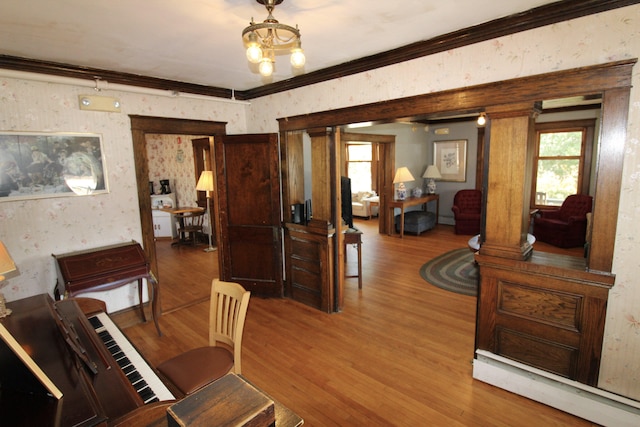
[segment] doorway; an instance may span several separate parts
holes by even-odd
[[[149,164],[146,134],[185,135],[208,135],[212,136],[225,134],[225,123],[156,117],[135,116],[130,116],[132,133],[134,157],[142,235],[142,244],[149,259],[151,270],[160,283],[158,299],[162,308],[162,295],[163,283],[165,278],[158,268],[158,259],[153,228],[151,201],[149,194]],[[218,257],[214,255],[210,262],[219,263]]]

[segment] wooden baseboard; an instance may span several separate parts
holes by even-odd
[[[627,426],[632,427],[640,425],[640,402],[625,398],[603,390],[585,385],[505,358],[483,350],[477,350],[473,368],[473,377],[479,380],[577,416],[604,426],[611,426],[620,427]]]

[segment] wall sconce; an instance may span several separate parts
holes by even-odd
[[[92,95],[79,95],[79,106],[81,110],[93,111],[116,112],[121,112],[121,104],[119,99],[111,97]]]

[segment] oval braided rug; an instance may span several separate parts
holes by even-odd
[[[478,280],[478,268],[474,261],[474,254],[467,248],[462,248],[451,251],[437,257],[424,264],[420,269],[420,274],[423,279],[434,286],[453,292],[466,295],[473,296],[477,296]]]

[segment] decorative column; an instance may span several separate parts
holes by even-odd
[[[480,254],[497,257],[521,260],[527,259],[531,255],[532,247],[527,241],[529,219],[532,161],[534,146],[534,120],[540,109],[540,103],[519,103],[487,107],[486,112],[489,118],[488,159],[488,174],[486,186],[485,227]]]

